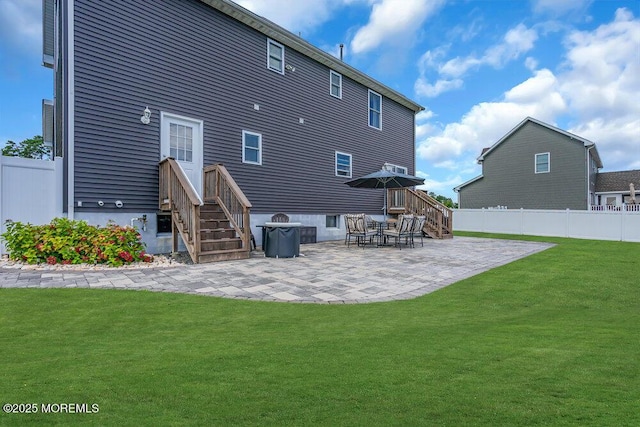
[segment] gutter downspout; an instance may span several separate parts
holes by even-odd
[[[591,144],[586,147],[586,188],[586,206],[587,210],[591,210],[590,187],[590,171],[591,167],[590,156],[590,151],[596,144]]]
[[[67,173],[67,216],[69,220],[74,220],[74,195],[75,191],[74,180],[74,140],[75,136],[74,127],[74,97],[75,93],[74,88],[74,0],[70,0],[66,2],[67,8],[67,45],[66,49],[67,65],[67,74],[66,78],[67,88],[66,94],[67,98],[67,115],[66,119],[67,131]]]

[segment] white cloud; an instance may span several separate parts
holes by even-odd
[[[0,0],[0,38],[16,51],[21,53],[34,54],[41,52],[42,40],[42,0]]]
[[[372,50],[383,44],[389,43],[395,45],[401,42],[407,42],[412,39],[425,20],[439,9],[445,0],[380,0],[374,3],[369,22],[357,31],[351,43],[351,51],[358,54]]]
[[[447,124],[440,134],[430,136],[419,142],[417,149],[418,156],[437,165],[445,165],[448,160],[465,155],[479,156],[482,148],[490,146],[526,117],[531,116],[552,123],[555,117],[566,111],[566,104],[558,91],[558,84],[555,77],[549,70],[544,69],[537,72],[529,79],[505,93],[502,101],[481,103],[476,105],[464,116],[460,122]]]
[[[630,168],[638,168],[640,164],[640,84],[640,61],[639,57],[640,35],[640,19],[635,18],[631,12],[625,9],[618,9],[614,21],[606,25],[602,25],[592,32],[574,32],[569,35],[566,44],[568,49],[567,58],[564,67],[567,71],[559,77],[561,90],[575,116],[572,132],[596,142],[605,167],[611,170]]]
[[[465,57],[456,57],[445,62],[441,62],[449,47],[446,46],[425,52],[418,62],[420,74],[414,85],[414,89],[417,95],[432,98],[449,91],[461,88],[464,84],[462,77],[471,70],[484,66],[490,66],[497,69],[516,59],[533,48],[538,36],[537,31],[522,24],[519,24],[505,33],[501,42],[486,49],[481,56],[470,55]],[[428,76],[430,70],[436,70],[438,77],[431,80]],[[538,65],[527,59],[526,64],[531,69]]]
[[[429,83],[424,77],[420,77],[415,81],[414,89],[417,95],[431,98],[436,97],[442,93],[462,87],[463,83],[462,79],[444,80],[438,80],[433,84]]]
[[[438,180],[431,178],[429,174],[421,171],[417,171],[416,176],[420,177],[425,179],[424,184],[416,187],[418,189],[436,193],[437,194],[445,195],[450,192],[452,187],[460,184],[462,179],[460,175],[454,175],[445,177],[443,180]]]
[[[497,45],[488,49],[483,57],[480,61],[484,64],[488,64],[498,69],[508,62],[516,59],[522,54],[527,52],[533,48],[536,40],[538,39],[537,30],[528,28],[522,24],[518,24],[515,28],[511,29],[505,34],[503,43]]]
[[[626,9],[620,9],[612,22],[600,26],[592,31],[574,31],[565,38],[566,61],[556,73],[548,69],[535,70],[530,78],[505,92],[499,101],[476,104],[457,122],[445,125],[419,139],[417,151],[419,157],[428,161],[435,167],[448,168],[452,165],[467,165],[470,159],[479,157],[482,148],[492,145],[526,117],[531,116],[553,125],[560,119],[567,120],[566,130],[595,142],[606,170],[640,169],[640,62],[638,56],[638,47],[640,43],[640,20],[636,18]],[[465,177],[454,185],[459,184],[473,176],[460,172]],[[530,70],[537,66],[533,60],[528,60]]]

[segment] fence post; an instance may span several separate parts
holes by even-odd
[[[566,223],[565,227],[566,227],[565,237],[570,237],[570,210],[568,207],[566,210]]]
[[[624,224],[625,226],[625,216],[627,212],[626,206],[627,205],[623,204],[620,216],[620,241],[624,241],[625,229]]]

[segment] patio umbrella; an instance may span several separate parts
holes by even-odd
[[[630,183],[630,202],[633,204],[637,203],[636,202],[636,192],[633,183]]]
[[[386,218],[387,194],[387,188],[402,188],[416,185],[420,185],[424,183],[424,179],[414,176],[390,171],[383,169],[346,182],[344,183],[355,188],[371,188],[373,189],[384,188],[384,208],[383,206],[384,215]]]

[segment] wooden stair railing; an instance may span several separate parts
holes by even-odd
[[[427,195],[425,192],[413,190],[409,188],[401,188],[397,189],[388,189],[387,201],[403,201],[402,212],[418,215],[426,215],[425,224],[423,230],[426,234],[433,238],[440,239],[453,238],[453,211],[435,199]],[[395,205],[388,206],[389,211],[400,207],[396,202]]]
[[[172,220],[172,248],[173,252],[178,252],[178,241],[176,230],[178,231],[194,263],[198,262],[200,247],[200,208],[203,203],[191,184],[180,165],[171,157],[162,160],[159,164],[159,206],[160,210],[171,212]]]
[[[178,234],[180,235],[194,263],[248,258],[251,246],[250,213],[251,204],[222,164],[216,164],[204,168],[203,187],[204,201],[198,196],[181,167],[173,158],[166,158],[159,163],[159,210],[171,212],[172,222],[172,249],[175,253],[178,249]]]
[[[204,168],[204,202],[213,202],[219,205],[229,220],[230,224],[241,239],[242,243],[242,249],[248,253],[251,247],[250,212],[252,205],[231,176],[226,168],[223,164],[214,164]]]

